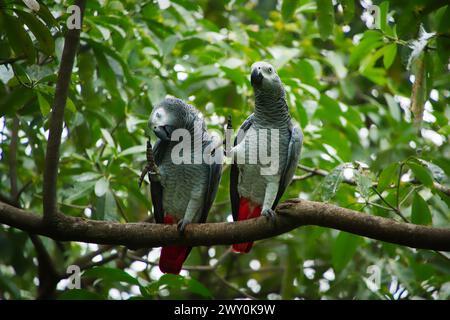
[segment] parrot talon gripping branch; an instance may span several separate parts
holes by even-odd
[[[148,173],[148,177],[150,182],[159,182],[161,180],[158,168],[155,163],[154,158],[151,142],[150,140],[147,141],[146,154],[146,159],[147,161],[145,166],[141,173],[139,180],[139,187],[142,187],[141,186],[146,174]]]

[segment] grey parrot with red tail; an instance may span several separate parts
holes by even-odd
[[[187,225],[192,222],[199,223],[205,222],[217,192],[221,176],[221,152],[211,150],[213,143],[206,130],[206,126],[199,111],[179,99],[173,98],[167,98],[153,108],[149,121],[149,127],[158,138],[153,148],[154,160],[159,171],[160,181],[151,181],[151,193],[154,210],[154,216],[157,223],[172,224],[177,224],[179,232],[184,232]],[[188,246],[163,246],[160,257],[159,267],[162,272],[175,274],[179,273],[192,248]],[[180,149],[180,143],[186,143],[186,141],[176,141],[177,129],[181,129],[191,137],[191,141],[187,142],[190,146],[186,145],[184,149]],[[179,156],[183,156],[183,162],[179,163],[173,158]]]
[[[280,199],[293,178],[300,156],[303,138],[302,130],[292,122],[286,100],[284,87],[274,67],[267,62],[255,62],[251,68],[251,83],[254,90],[255,102],[254,113],[249,116],[241,126],[229,154],[234,160],[231,166],[230,187],[230,194],[233,219],[237,221],[255,218],[263,215],[271,219],[275,217],[275,209]],[[262,154],[258,148],[270,147],[269,152],[277,162],[274,170],[270,172],[263,171],[269,165],[256,156]],[[253,242],[233,244],[234,252],[247,253],[252,248]],[[239,156],[246,161],[238,162]],[[253,162],[249,161],[252,157],[258,160]],[[268,143],[263,145],[264,137]],[[261,134],[266,131],[266,135]]]

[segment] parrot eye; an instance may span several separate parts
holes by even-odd
[[[272,68],[269,67],[268,70],[269,73],[272,73]]]

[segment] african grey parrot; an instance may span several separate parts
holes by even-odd
[[[156,223],[177,224],[179,230],[183,232],[187,224],[192,222],[204,223],[217,192],[221,176],[221,152],[211,153],[212,141],[207,133],[205,123],[202,119],[198,110],[179,99],[173,98],[167,98],[153,108],[149,121],[149,126],[158,138],[153,148],[154,160],[159,170],[160,182],[151,182],[151,193]],[[165,273],[178,274],[192,247],[183,246],[168,246],[162,248],[159,265],[160,270]],[[188,133],[192,140],[185,145],[185,149],[180,151],[178,142],[174,136],[178,129],[185,129],[184,132]],[[182,155],[186,161],[180,163],[173,160],[176,155]],[[195,149],[195,142],[199,148]],[[211,161],[217,156],[216,161]]]
[[[292,179],[299,160],[303,138],[302,130],[292,123],[285,97],[285,91],[282,83],[273,66],[265,62],[255,62],[251,68],[251,83],[254,89],[255,97],[255,112],[249,116],[241,126],[229,155],[234,157],[234,161],[231,166],[230,187],[230,194],[232,209],[232,214],[235,221],[253,218],[263,215],[274,219],[274,211],[281,197]],[[278,145],[278,155],[274,147],[274,156],[278,156],[278,167],[270,174],[262,174],[261,168],[265,167],[258,157],[253,163],[249,163],[250,157],[262,154],[258,149],[265,146],[260,142],[264,141],[263,131],[267,132],[267,137],[274,137],[273,141]],[[252,248],[253,242],[232,245],[235,252],[247,253]],[[246,157],[244,163],[235,162],[238,155]],[[267,144],[270,145],[270,138],[266,138]],[[254,144],[255,139],[259,142]],[[271,152],[265,151],[268,155]]]

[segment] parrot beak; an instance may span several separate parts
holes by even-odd
[[[171,135],[174,130],[174,127],[169,125],[166,125],[162,126],[155,126],[153,129],[154,132],[157,137],[164,141],[170,141],[171,139]]]
[[[259,72],[257,68],[254,68],[251,74],[251,82],[252,86],[260,86],[262,83],[264,77],[260,71]]]

